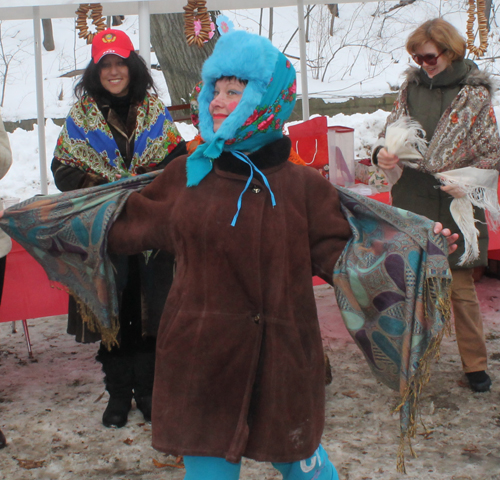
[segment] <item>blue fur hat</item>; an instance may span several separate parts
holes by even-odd
[[[243,31],[234,31],[220,37],[212,54],[203,65],[202,74],[204,85],[198,99],[200,108],[200,131],[205,142],[209,143],[214,139],[213,120],[208,110],[209,105],[212,100],[216,81],[223,76],[234,76],[239,79],[248,81],[239,104],[233,113],[222,124],[217,133],[217,137],[222,137],[226,140],[233,138],[237,128],[247,120],[261,100],[269,83],[275,67],[279,52],[268,39],[260,36]]]
[[[199,129],[204,142],[189,158],[187,165],[189,186],[197,185],[212,168],[211,160],[218,158],[223,150],[247,152],[252,152],[273,141],[282,137],[282,129],[284,122],[292,112],[295,102],[295,84],[296,76],[293,67],[283,54],[266,38],[243,31],[233,31],[220,37],[211,56],[205,62],[202,71],[203,87],[198,97],[199,109]],[[216,81],[225,76],[248,81],[244,90],[240,101],[235,109],[224,121],[216,132],[213,131],[213,120],[208,108],[213,98]]]

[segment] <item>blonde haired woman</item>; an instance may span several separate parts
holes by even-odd
[[[500,139],[491,100],[492,83],[488,74],[481,72],[473,62],[464,58],[466,49],[465,40],[451,24],[439,17],[426,22],[411,33],[407,41],[406,49],[420,68],[411,67],[406,73],[406,77],[392,111],[388,118],[386,127],[402,117],[409,116],[421,124],[429,147],[422,160],[413,168],[403,167],[401,176],[392,187],[393,205],[433,219],[455,232],[460,231],[450,213],[450,204],[453,199],[464,196],[464,191],[451,185],[443,186],[434,175],[465,167],[474,167],[480,169],[498,169],[500,160]],[[479,236],[479,258],[463,266],[457,266],[464,251],[463,237],[457,241],[458,249],[449,259],[453,274],[452,298],[457,340],[464,370],[472,390],[478,392],[489,391],[492,381],[487,373],[487,355],[481,315],[473,279],[473,268],[487,264],[488,233],[483,210],[476,209],[475,215]],[[373,150],[372,161],[383,169],[391,171],[398,165],[400,159],[383,147],[385,130]]]

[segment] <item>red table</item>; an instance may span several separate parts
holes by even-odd
[[[29,357],[33,357],[28,327],[26,320],[30,319],[56,315],[66,314],[68,310],[68,295],[62,287],[54,282],[50,282],[44,270],[17,242],[13,241],[13,247],[7,256],[2,302],[0,306],[0,322],[5,322],[22,320]]]

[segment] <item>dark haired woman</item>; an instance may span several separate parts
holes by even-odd
[[[78,100],[72,108],[58,139],[52,164],[52,169],[56,185],[63,192],[115,181],[119,178],[164,168],[174,157],[186,153],[186,147],[166,108],[157,96],[153,80],[144,61],[135,52],[132,42],[123,31],[109,29],[99,33],[92,42],[92,59],[75,88]],[[121,298],[118,345],[101,336],[97,324],[83,302],[70,297],[67,333],[74,334],[79,342],[102,341],[97,358],[103,365],[106,388],[111,396],[103,417],[103,425],[121,427],[125,425],[133,396],[146,421],[151,419],[151,401],[154,373],[156,334],[161,312],[172,280],[173,258],[164,252],[149,251],[133,256],[116,256],[113,261],[116,272],[117,287]]]
[[[401,176],[392,187],[393,205],[429,217],[455,232],[460,231],[450,212],[450,205],[453,200],[465,196],[465,192],[454,185],[442,186],[435,175],[466,167],[472,167],[496,174],[500,159],[500,139],[491,100],[492,83],[488,74],[480,71],[472,61],[464,59],[466,46],[465,41],[453,26],[440,17],[426,22],[416,29],[407,40],[406,49],[420,68],[413,67],[408,70],[397,100],[387,122],[386,127],[405,116],[409,116],[420,123],[424,130],[429,147],[421,162],[416,163],[415,168],[404,167]],[[475,213],[476,220],[475,225],[479,231],[479,258],[472,262],[461,265],[461,258],[465,250],[463,234],[458,243],[458,248],[449,258],[453,275],[452,298],[457,341],[464,371],[472,390],[478,392],[489,391],[492,381],[487,373],[487,354],[481,314],[473,280],[473,268],[487,264],[488,233],[483,210],[476,208]],[[373,162],[388,171],[394,171],[400,159],[383,148],[384,143],[382,138],[374,148]]]

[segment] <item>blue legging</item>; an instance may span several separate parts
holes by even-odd
[[[273,467],[277,469],[283,476],[283,480],[340,480],[335,468],[328,458],[326,451],[320,445],[313,455],[308,459],[300,461],[288,463],[272,463]],[[238,480],[241,468],[241,462],[236,464],[228,462],[224,458],[210,457],[184,456],[184,462],[186,469],[186,474],[183,480]]]

